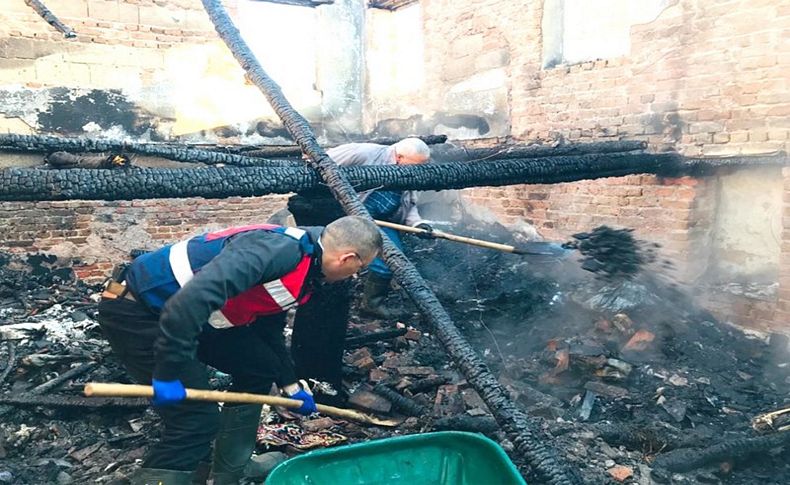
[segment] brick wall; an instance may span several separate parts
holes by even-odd
[[[216,40],[214,30],[199,1],[181,0],[164,2],[151,0],[50,0],[45,4],[65,24],[78,33],[75,39],[65,40],[62,34],[48,24],[21,0],[7,0],[0,17],[3,21],[0,25],[0,83],[22,83],[32,87],[41,86],[65,86],[122,88],[128,83],[140,80],[144,83],[162,69],[164,58],[162,50],[193,43],[202,43]]]
[[[445,101],[447,89],[499,68],[506,72],[511,137],[524,140],[563,138],[573,140],[596,138],[648,139],[655,148],[676,148],[689,155],[747,153],[788,148],[790,96],[786,81],[790,76],[790,49],[786,38],[790,27],[790,8],[781,2],[736,0],[677,0],[654,21],[630,27],[630,55],[575,64],[543,68],[543,2],[514,2],[494,0],[479,2],[454,2],[447,0],[423,1],[426,81],[424,92],[429,107]],[[480,103],[468,102],[469,111],[484,111],[483,97]]]
[[[18,253],[43,252],[57,255],[66,262],[74,262],[77,276],[92,281],[99,281],[105,277],[115,263],[126,260],[131,249],[155,249],[164,243],[172,242],[208,230],[252,223],[262,223],[272,214],[285,206],[285,195],[246,198],[236,197],[222,200],[195,198],[180,200],[93,201],[17,202],[0,202],[0,227],[5,228],[0,234],[0,249]]]
[[[676,150],[691,157],[765,153],[790,149],[790,41],[790,7],[781,2],[734,0],[679,0],[671,3],[655,20],[630,27],[630,53],[614,58],[543,68],[543,52],[547,2],[510,2],[502,0],[475,2],[421,1],[425,37],[425,85],[423,91],[428,112],[447,102],[447,93],[478,83],[476,95],[466,95],[465,106],[469,113],[503,112],[508,120],[506,132],[494,130],[472,142],[476,145],[512,141],[565,140],[579,142],[595,140],[634,139],[648,140],[651,151]],[[636,228],[638,236],[663,244],[662,253],[676,261],[676,277],[695,286],[716,254],[710,245],[720,207],[717,177],[664,179],[648,175],[574,183],[466,190],[466,194],[474,202],[491,207],[507,222],[530,221],[546,238],[557,239],[603,224]],[[789,330],[787,309],[790,286],[787,269],[790,247],[786,240],[790,224],[785,204],[783,222],[782,265],[778,295],[759,299],[726,295],[705,295],[710,307],[741,325]],[[477,82],[494,73],[505,76],[496,85]],[[790,200],[789,186],[785,185],[785,201]]]
[[[200,0],[51,0],[45,5],[78,35],[68,40],[27,6],[24,0],[5,0],[0,15],[0,132],[85,135],[166,140],[182,137],[192,142],[223,143],[288,143],[289,137],[261,92],[248,79],[223,42],[218,38]],[[350,0],[339,1],[319,9],[245,0],[227,0],[223,2],[254,52],[265,55],[266,68],[284,88],[292,103],[330,140],[359,133],[360,113],[361,54],[356,43],[362,22],[363,5]],[[293,25],[311,30],[313,35],[293,35]],[[299,63],[292,62],[295,56],[303,55]],[[283,37],[291,35],[289,42],[280,42]]]

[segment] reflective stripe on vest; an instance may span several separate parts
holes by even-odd
[[[170,247],[169,260],[171,269],[180,287],[185,286],[194,276],[194,274],[190,264],[187,249],[189,240],[185,240],[177,243]]]
[[[195,276],[191,266],[188,255],[188,244],[191,239],[177,242],[171,246],[169,257],[169,261],[171,269],[180,287],[184,286]],[[286,307],[293,304],[296,300],[285,287],[280,279],[262,284],[281,307]],[[297,228],[287,227],[283,233],[299,241],[307,232]],[[263,225],[258,226],[246,226],[237,232],[242,232],[248,228],[261,229]]]
[[[194,276],[194,272],[190,263],[188,249],[190,239],[171,245],[169,256],[169,264],[174,276],[180,287],[185,286]],[[286,311],[305,302],[307,297],[301,302],[297,300],[299,294],[295,295],[287,288],[282,279],[272,280],[261,285],[269,296],[279,307],[279,311]],[[224,308],[213,312],[207,321],[212,327],[220,329],[246,324],[251,322],[243,321],[234,322],[223,312]],[[207,234],[205,239],[209,241],[222,237],[226,237],[251,230],[265,229],[264,230],[279,228],[278,226],[268,225],[255,225],[228,229],[220,232]],[[290,227],[282,229],[284,234],[298,241],[306,235],[306,231],[297,228]],[[303,258],[295,271],[302,271],[305,275],[309,269],[309,263],[310,255]]]

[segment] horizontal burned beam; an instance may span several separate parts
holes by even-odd
[[[225,164],[242,167],[261,166],[285,166],[304,165],[298,160],[279,160],[275,158],[299,158],[303,154],[297,145],[286,145],[266,147],[235,147],[199,148],[191,146],[161,143],[143,143],[128,141],[80,138],[71,138],[37,135],[0,134],[0,150],[8,150],[49,153],[57,151],[65,151],[74,153],[91,152],[108,152],[131,153],[161,157],[171,160],[189,163],[203,163],[209,165]],[[446,135],[417,136],[428,144],[439,144],[447,141]],[[389,145],[396,143],[398,139],[386,138],[369,140],[370,143]],[[264,159],[270,157],[275,159]]]
[[[74,169],[62,170],[46,170],[13,168],[0,171],[0,201],[58,200],[85,199],[90,200],[118,200],[197,197],[214,198],[320,191],[325,189],[316,172],[306,167],[253,167],[247,168],[225,167],[206,167],[193,169],[135,168],[123,171]],[[396,166],[350,167],[341,169],[357,191],[379,188],[391,189],[438,190],[483,186],[499,186],[525,183],[534,184],[557,183],[643,173],[657,173],[682,163],[680,157],[673,154],[617,154],[497,161],[476,164],[460,163],[434,164],[400,167]]]
[[[440,146],[433,148],[431,155],[432,159],[439,161],[483,161],[491,159],[510,159],[565,156],[601,153],[615,153],[642,150],[647,147],[647,143],[643,141],[627,140],[622,140],[559,145],[560,146],[530,145],[502,145],[493,147],[473,148],[468,147]]]
[[[107,152],[130,153],[161,157],[171,160],[192,163],[202,163],[210,165],[225,164],[243,167],[248,166],[294,166],[294,161],[265,160],[237,154],[193,148],[185,145],[179,145],[79,138],[67,138],[50,136],[34,135],[0,134],[0,150],[12,150],[48,153],[58,151],[77,152]]]
[[[297,145],[277,145],[275,146],[257,146],[243,147],[236,150],[240,154],[252,157],[277,158],[282,157],[302,157],[302,150]],[[447,135],[423,135],[412,137],[418,138],[429,145],[444,144],[447,140]],[[357,142],[373,143],[383,145],[393,145],[403,138],[375,138],[367,140],[358,140]]]

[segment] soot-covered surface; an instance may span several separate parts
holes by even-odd
[[[736,438],[757,436],[749,422],[757,414],[787,406],[789,375],[786,353],[772,351],[767,343],[719,322],[694,304],[671,279],[671,270],[657,261],[660,248],[634,240],[629,232],[599,227],[568,246],[583,248],[583,255],[571,250],[562,258],[519,256],[442,241],[409,242],[409,254],[447,309],[499,375],[501,381],[532,414],[544,417],[546,427],[591,482],[607,481],[627,466],[634,474],[625,482],[648,483],[652,480],[685,483],[787,483],[790,479],[789,452],[776,446],[750,455],[718,458],[701,467],[673,476],[672,471],[683,467],[658,458],[676,448],[701,449]],[[474,237],[518,245],[519,241],[500,225],[469,221],[446,230]],[[609,270],[595,274],[582,270],[582,266]]]

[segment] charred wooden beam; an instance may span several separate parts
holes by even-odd
[[[399,8],[416,3],[419,0],[370,0],[368,4],[368,8],[375,8],[393,11]]]
[[[0,150],[12,150],[32,152],[46,152],[65,151],[74,153],[93,152],[134,153],[165,158],[171,160],[189,163],[202,163],[210,165],[223,164],[245,167],[250,166],[275,166],[280,165],[293,166],[294,162],[286,160],[267,160],[230,153],[198,149],[187,146],[180,146],[168,144],[146,143],[98,139],[72,138],[38,135],[0,134]]]
[[[10,201],[87,199],[110,200],[199,197],[211,198],[325,191],[325,185],[313,170],[303,167],[253,167],[247,168],[225,167],[208,167],[195,169],[135,168],[123,171],[74,169],[57,171],[16,168],[0,170],[0,200]],[[558,183],[642,173],[656,173],[673,164],[680,163],[677,154],[641,154],[631,155],[615,154],[611,155],[584,155],[575,157],[511,160],[474,164],[461,163],[409,166],[346,167],[338,170],[357,191],[379,188],[398,190],[440,190],[482,186],[499,186],[523,183],[534,184]]]
[[[107,169],[122,169],[129,168],[133,165],[130,157],[123,155],[118,155],[112,154],[108,156],[78,156],[67,152],[60,151],[48,154],[45,158],[46,163],[50,166],[57,169],[78,168]]]
[[[530,419],[510,398],[507,392],[464,338],[436,297],[411,262],[389,239],[385,238],[384,257],[399,283],[416,304],[453,360],[490,409],[513,443],[518,454],[532,467],[539,479],[547,483],[568,485],[582,483],[578,472],[561,459],[538,423]],[[292,137],[308,157],[308,163],[318,174],[347,213],[370,218],[369,214],[356,193],[345,172],[339,170],[337,166],[319,145],[306,120],[291,106],[279,87],[265,72],[234,26],[219,0],[201,0],[219,35],[230,49],[252,82],[262,91]]]
[[[440,386],[449,382],[449,378],[445,376],[437,376],[433,377],[429,377],[415,382],[407,386],[407,389],[413,394],[415,394],[435,389]]]
[[[60,32],[63,33],[65,38],[75,38],[76,34],[72,29],[64,24],[39,0],[25,0],[25,3],[38,13],[46,21]]]
[[[438,161],[483,161],[493,159],[511,159],[564,156],[575,155],[628,152],[642,150],[648,146],[645,141],[624,140],[622,141],[610,141],[560,145],[556,146],[530,145],[502,145],[494,147],[476,148],[448,146],[439,146],[432,149],[431,158]]]
[[[3,384],[8,376],[12,371],[15,365],[16,361],[16,347],[14,343],[8,340],[5,345],[8,355],[6,364],[3,370],[0,374],[0,387]]]
[[[34,388],[29,391],[31,395],[39,395],[53,390],[63,385],[69,380],[80,376],[94,369],[98,364],[95,362],[87,362],[75,367],[52,379]]]
[[[403,329],[388,330],[361,335],[362,336],[349,337],[345,339],[344,345],[346,349],[352,349],[379,342],[396,338],[404,335],[407,333],[407,329],[403,328]]]
[[[790,431],[776,434],[756,437],[742,437],[721,442],[705,448],[686,448],[674,450],[657,456],[653,464],[654,468],[666,470],[672,472],[687,472],[708,465],[716,464],[731,460],[741,460],[757,454],[764,454],[771,449],[790,445]]]
[[[80,396],[56,395],[48,396],[24,394],[15,394],[11,395],[5,394],[0,396],[0,405],[28,408],[40,406],[44,407],[69,408],[73,407],[94,409],[99,408],[113,407],[134,408],[144,408],[150,406],[150,400],[146,399],[114,398],[88,398]]]
[[[666,175],[681,175],[702,176],[711,174],[723,168],[751,167],[756,166],[787,166],[789,160],[786,153],[782,152],[777,152],[770,154],[744,156],[722,157],[692,158],[686,159],[682,163],[676,167],[670,167]]]
[[[433,428],[439,430],[450,430],[483,433],[491,433],[497,431],[498,427],[496,420],[492,417],[488,416],[483,416],[475,417],[464,415],[458,415],[438,419],[433,422]]]
[[[394,408],[409,416],[415,416],[417,417],[425,415],[428,411],[424,406],[400,394],[394,390],[383,384],[378,384],[373,388],[373,392],[383,397],[392,404]]]
[[[297,158],[302,156],[301,148],[295,145],[280,145],[276,146],[243,147],[237,151],[241,154],[251,157],[278,158],[295,157]],[[441,144],[447,141],[447,135],[422,135],[413,137],[420,139],[429,145]],[[383,145],[393,145],[403,138],[375,138],[367,140],[361,140],[361,142],[373,143]]]

